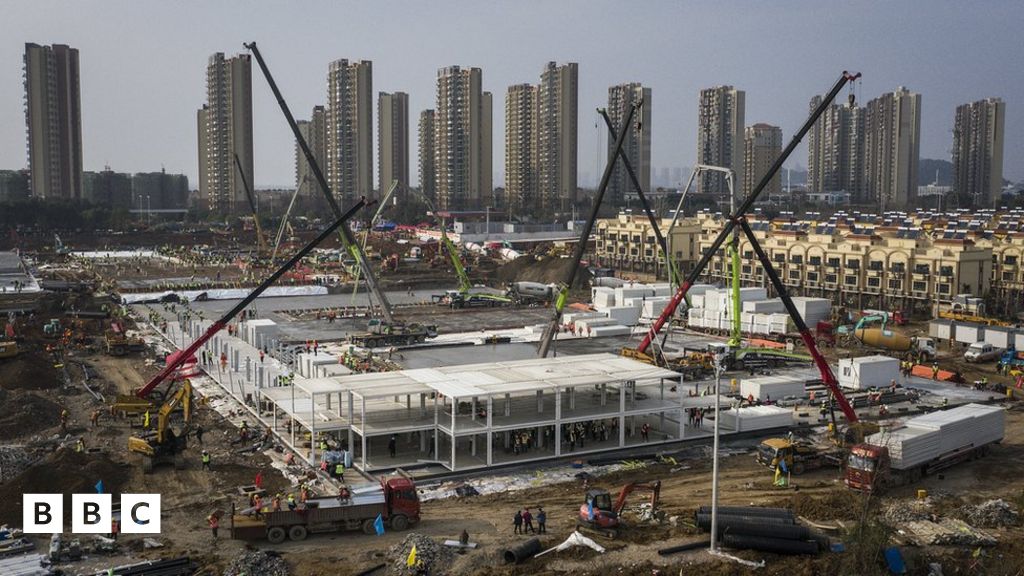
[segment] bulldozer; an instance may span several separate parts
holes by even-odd
[[[185,380],[179,389],[159,408],[155,429],[129,438],[128,443],[129,452],[141,455],[143,472],[150,473],[157,465],[171,463],[178,469],[184,469],[183,453],[187,446],[187,438],[190,428],[192,413],[192,388],[190,380]],[[171,425],[171,418],[180,409],[183,414],[183,424],[176,432]]]
[[[661,481],[655,481],[647,483],[629,483],[622,487],[616,500],[613,505],[611,495],[606,489],[596,488],[588,490],[585,495],[585,500],[579,510],[579,519],[577,523],[577,528],[605,537],[612,539],[616,538],[619,530],[622,525],[620,515],[630,494],[637,490],[649,492],[652,511],[659,505]]]

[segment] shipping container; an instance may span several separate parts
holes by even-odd
[[[877,355],[854,358],[839,359],[839,368],[838,381],[841,387],[848,389],[861,390],[875,387],[879,388],[889,386],[892,381],[899,378],[899,360],[888,356]]]

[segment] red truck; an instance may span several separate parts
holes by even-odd
[[[420,522],[420,506],[414,481],[408,476],[381,478],[379,488],[355,490],[350,499],[342,502],[338,497],[325,497],[311,498],[294,510],[286,510],[265,513],[258,519],[253,516],[233,514],[230,529],[232,538],[244,540],[265,539],[274,544],[283,542],[286,537],[294,542],[304,540],[308,534],[362,529],[365,534],[375,534],[375,521],[379,514],[387,528],[400,531]]]

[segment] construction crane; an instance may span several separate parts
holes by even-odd
[[[280,107],[315,177],[328,204],[337,218],[341,218],[342,210],[333,195],[321,169],[313,153],[301,132],[266,64],[255,42],[242,44],[252,52]],[[372,295],[378,302],[384,322],[389,325],[394,323],[392,307],[384,292],[381,290],[371,267],[367,261],[347,222],[342,221],[340,227],[342,243],[356,262]]]
[[[288,221],[301,187],[301,183],[292,195],[291,199],[283,216],[275,239],[273,251],[271,257],[272,264],[276,259],[277,254],[286,228],[290,228]],[[303,183],[305,183],[307,176],[303,178]]]
[[[399,184],[399,180],[393,180],[387,192],[381,200],[377,210],[369,221],[367,229],[363,235],[361,249],[364,254],[370,233],[381,215],[386,208],[392,196],[397,189]],[[354,275],[353,300],[357,292],[360,270],[361,269],[357,268]]]
[[[238,155],[234,153],[234,161],[243,184],[249,205],[252,212],[259,250],[259,253],[264,254],[268,251],[266,242],[259,219],[258,211],[254,194],[247,181]]]
[[[653,324],[636,349],[640,353],[645,353],[662,329],[672,318],[689,289],[697,280],[729,236],[739,227],[748,240],[756,255],[797,328],[821,375],[822,380],[826,385],[851,426],[859,422],[856,413],[844,396],[829,365],[817,348],[814,336],[808,328],[775,270],[771,261],[758,242],[745,217],[757,198],[795,149],[806,134],[846,84],[857,79],[861,75],[844,71],[827,95],[822,100],[779,156],[762,177],[757,186],[730,215],[728,221],[674,294],[659,317]]]
[[[551,320],[545,329],[539,344],[538,353],[540,357],[547,357],[554,336],[559,328],[563,310],[568,300],[568,293],[574,283],[588,241],[599,212],[600,206],[607,188],[610,182],[616,159],[621,152],[625,138],[632,126],[633,119],[637,110],[641,103],[637,103],[631,106],[613,147],[614,153],[609,155],[597,192],[594,197],[590,215],[584,226],[575,250],[572,265],[568,270],[566,280],[560,285]]]
[[[671,257],[666,237],[661,231],[659,222],[652,210],[629,158],[625,152],[620,149],[618,156],[622,161],[655,235],[658,246],[665,260],[669,281],[674,285],[678,286],[683,281]],[[616,131],[606,109],[600,109],[599,113],[602,117],[610,134],[615,137]],[[643,104],[641,100],[641,114]]]
[[[140,398],[147,398],[152,391],[187,361],[193,357],[196,351],[221,330],[225,328],[229,321],[237,315],[256,299],[285,273],[346,222],[362,208],[373,203],[361,199],[332,224],[325,229],[319,236],[306,245],[232,308],[212,324],[199,338],[194,341],[181,353],[172,359],[170,357],[164,368],[143,387],[135,393]]]

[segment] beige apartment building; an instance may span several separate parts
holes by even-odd
[[[538,167],[537,162],[537,100],[538,88],[530,84],[517,84],[508,87],[506,95],[505,120],[505,193],[507,208],[510,215],[519,216],[524,214],[539,213],[537,202]]]
[[[326,178],[326,113],[323,106],[314,106],[310,120],[300,120],[296,122],[301,135],[309,147],[317,164]],[[320,186],[302,149],[296,141],[296,186],[299,197],[319,201],[323,196]]]
[[[631,107],[635,104],[643,103],[643,107],[634,114],[633,122],[623,143],[622,149],[635,171],[642,190],[648,194],[651,190],[651,140],[652,90],[637,83],[629,83],[608,87],[608,114],[616,133],[607,135],[607,156],[613,155],[617,134],[623,128]],[[604,202],[613,205],[624,205],[627,199],[637,199],[636,191],[622,161],[616,161]],[[600,130],[607,131],[602,124]]]
[[[493,192],[492,139],[492,94],[482,90],[482,72],[480,68],[465,68],[450,66],[439,70],[437,76],[437,96],[434,129],[434,164],[436,187],[436,203],[439,210],[476,210],[491,205]]]
[[[396,198],[405,198],[409,183],[409,127],[408,94],[403,92],[386,93],[382,91],[378,97],[378,188],[382,196],[387,192],[393,181],[397,181]]]
[[[651,274],[661,278],[668,278],[664,259],[659,249],[656,236],[645,214],[621,213],[615,218],[598,220],[595,232],[595,254],[600,266],[614,268],[622,274],[636,273]],[[697,219],[680,219],[669,236],[668,231],[672,219],[665,218],[660,220],[660,230],[665,234],[675,265],[684,272],[690,269],[700,257],[698,242],[701,230],[700,223]]]
[[[372,62],[340,59],[330,63],[328,74],[328,100],[326,108],[326,126],[327,180],[335,197],[344,205],[349,205],[361,196],[373,198],[373,132],[372,117],[373,113]]]
[[[83,179],[79,59],[79,51],[66,45],[44,46],[26,42],[24,58],[25,108],[30,192],[34,198],[76,200],[82,197]]]
[[[418,124],[418,165],[420,189],[421,193],[432,201],[436,201],[436,174],[434,148],[435,128],[435,112],[431,108],[420,112]]]
[[[241,54],[228,58],[221,52],[209,56],[207,68],[207,102],[197,113],[200,188],[200,195],[207,200],[211,211],[222,214],[248,210],[245,185],[254,186],[252,80],[251,55]]]
[[[1004,144],[1005,104],[1000,98],[988,98],[956,107],[952,159],[954,174],[954,190],[963,199],[970,198],[973,207],[987,207],[997,205],[1001,196],[1003,180],[1003,156]]]
[[[772,165],[781,154],[782,146],[782,132],[780,127],[762,123],[758,123],[745,128],[744,151],[744,176],[742,180],[741,198],[749,196]],[[781,174],[777,172],[763,192],[765,198],[775,198],[781,196]]]
[[[745,108],[745,92],[729,85],[700,90],[698,114],[698,135],[697,152],[699,164],[731,168],[734,173],[734,189],[738,192],[745,189],[744,152]],[[704,172],[698,175],[697,189],[700,193],[726,196],[728,191],[724,174],[717,172]]]

